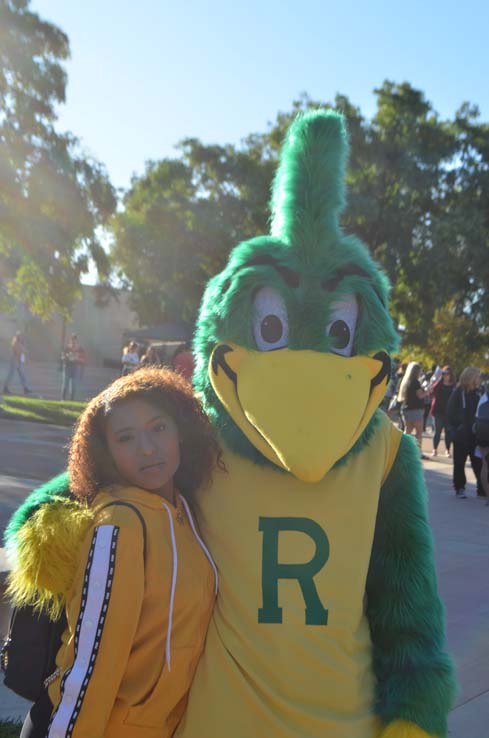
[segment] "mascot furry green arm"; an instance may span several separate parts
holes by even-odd
[[[397,348],[397,336],[387,310],[388,283],[359,240],[342,234],[338,218],[343,207],[347,138],[342,117],[333,111],[319,111],[300,116],[288,132],[273,190],[272,233],[238,245],[224,270],[210,282],[203,300],[196,335],[196,385],[222,440],[226,470],[216,472],[212,486],[200,494],[196,504],[201,530],[220,570],[220,593],[179,736],[186,738],[421,738],[446,736],[446,718],[456,691],[452,666],[444,650],[443,608],[438,597],[423,475],[415,440],[400,434],[378,408],[390,379],[389,353]],[[11,540],[30,513],[68,483],[60,477],[33,495],[9,526]]]

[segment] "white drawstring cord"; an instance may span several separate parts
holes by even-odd
[[[173,568],[169,610],[167,636],[166,643],[166,659],[168,666],[168,671],[171,671],[171,636],[174,602],[178,565],[178,559],[173,520],[170,510],[164,502],[163,504],[167,512],[170,524],[170,530],[173,554]]]
[[[217,568],[208,550],[203,541],[197,532],[189,506],[185,498],[181,494],[180,496],[184,505],[194,534],[204,552],[208,559],[214,572],[215,578],[215,592],[217,595],[218,589],[218,575]]]

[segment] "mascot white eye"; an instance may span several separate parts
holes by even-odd
[[[288,319],[286,307],[284,299],[276,289],[269,287],[263,287],[256,294],[253,301],[254,316],[253,317],[253,332],[257,347],[259,351],[268,351],[285,347],[288,343]]]
[[[351,357],[358,315],[358,303],[356,297],[352,294],[345,297],[333,303],[330,317],[330,321],[326,329],[326,335],[334,339],[334,343],[331,350],[335,353],[345,356]]]

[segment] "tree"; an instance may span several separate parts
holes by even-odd
[[[82,153],[78,140],[72,134],[55,132],[56,106],[65,100],[66,73],[62,65],[69,55],[68,39],[62,31],[29,10],[30,0],[0,0],[0,266],[3,278],[3,302],[19,298],[35,313],[45,318],[57,310],[68,316],[79,289],[80,276],[87,271],[90,257],[94,259],[102,278],[108,277],[109,265],[97,231],[114,211],[116,204],[115,194],[103,166]]]
[[[209,277],[222,267],[231,247],[238,241],[266,231],[268,214],[267,201],[273,166],[265,157],[263,147],[249,140],[244,151],[231,146],[205,146],[195,139],[187,139],[180,144],[181,159],[148,163],[145,174],[140,178],[135,178],[123,201],[124,211],[114,218],[113,225],[115,239],[111,257],[119,272],[119,278],[131,291],[132,304],[142,323],[153,324],[167,320],[183,319],[192,321],[195,317],[203,289]]]
[[[479,121],[477,109],[464,104],[453,120],[442,121],[422,92],[409,85],[386,81],[377,91],[377,112],[370,121],[343,95],[338,95],[330,106],[342,111],[347,118],[351,147],[348,175],[348,205],[343,217],[344,230],[361,236],[392,280],[391,310],[404,329],[405,345],[418,350],[430,344],[434,330],[440,328],[439,311],[446,304],[458,327],[468,321],[478,332],[477,351],[484,352],[489,346],[489,227],[489,127]],[[289,112],[279,112],[275,121],[265,133],[250,135],[237,146],[205,145],[196,139],[185,139],[180,145],[178,158],[150,164],[142,178],[134,179],[124,201],[125,211],[116,217],[113,259],[125,277],[142,322],[155,322],[171,315],[194,316],[206,278],[220,268],[234,243],[268,231],[269,193],[279,150],[289,124],[300,111],[325,105],[303,94]]]

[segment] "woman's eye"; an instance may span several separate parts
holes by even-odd
[[[358,316],[358,303],[355,295],[348,295],[343,298],[333,303],[331,308],[330,319],[326,329],[326,336],[332,339],[332,345],[331,350],[335,353],[345,356],[352,356],[353,344]]]
[[[161,432],[165,431],[167,427],[165,423],[158,423],[155,427],[155,431],[157,432]]]
[[[131,435],[122,435],[118,437],[118,442],[121,443],[125,443],[133,439]]]
[[[263,351],[267,351],[282,348],[288,345],[288,317],[284,299],[276,289],[269,287],[264,287],[257,292],[253,301],[253,333],[258,350]]]

